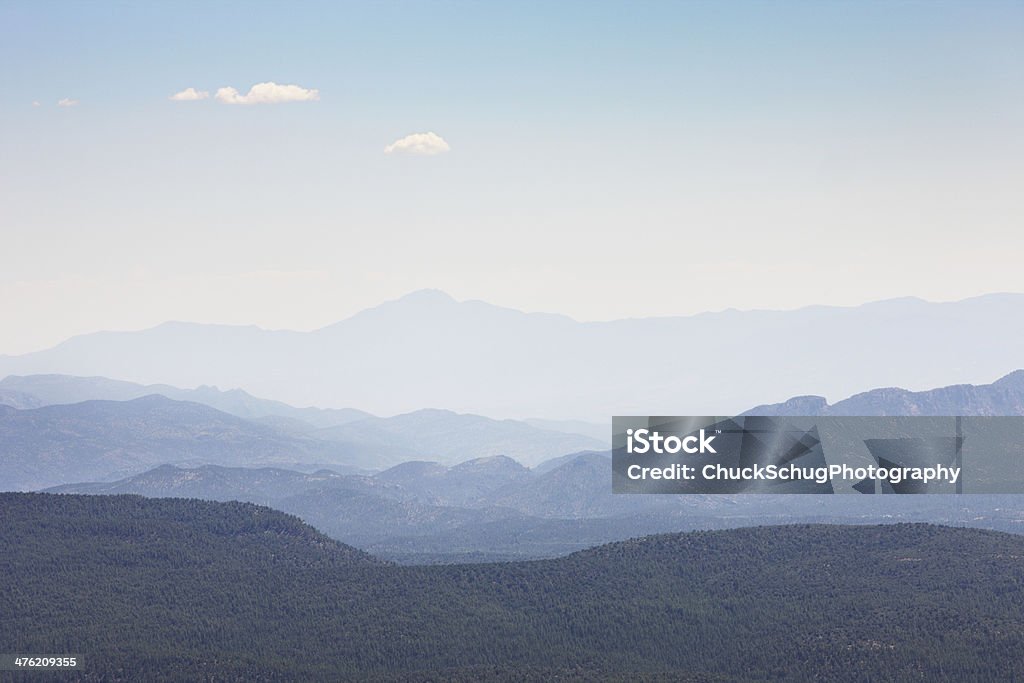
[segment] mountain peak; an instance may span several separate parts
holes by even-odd
[[[427,288],[413,291],[388,303],[404,303],[427,304],[445,304],[458,303],[454,298],[440,289]]]
[[[830,407],[825,397],[813,395],[804,395],[791,398],[780,404],[774,404],[760,405],[743,413],[743,415],[758,416],[804,415],[824,415]]]
[[[322,328],[317,332],[330,331],[338,332],[345,329],[346,325],[356,322],[373,324],[381,320],[398,318],[406,320],[434,316],[440,312],[457,311],[460,303],[443,291],[436,289],[421,289],[406,294],[396,299],[389,300],[372,307],[361,310],[350,317]]]
[[[1024,390],[1024,369],[1011,372],[1008,374],[993,382],[993,386],[997,386],[1001,388]]]
[[[530,470],[514,459],[502,454],[488,456],[480,457],[465,461],[451,468],[451,471],[463,472],[476,471],[503,471],[526,472]]]

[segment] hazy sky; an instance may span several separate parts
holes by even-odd
[[[944,300],[993,291],[1024,291],[1024,2],[602,2],[118,3],[0,2],[0,353],[23,353],[88,330],[141,328],[172,319],[310,329],[418,288],[431,287],[522,309],[556,311],[584,319],[687,313],[726,308],[789,308],[813,303],[850,304],[907,294]]]

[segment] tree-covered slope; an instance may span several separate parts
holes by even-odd
[[[528,680],[621,678],[751,680],[1009,680],[1024,673],[1024,538],[992,532],[919,525],[847,527],[791,526],[656,536],[604,546],[555,560],[501,564],[410,567],[375,564],[372,558],[329,540],[287,515],[246,504],[112,497],[5,494],[0,497],[0,605],[0,650],[7,652],[77,652],[85,657],[87,679],[261,680]]]

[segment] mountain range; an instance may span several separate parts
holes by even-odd
[[[525,423],[429,409],[389,418],[369,416],[318,429],[312,420],[333,414],[250,397],[235,403],[241,392],[146,387],[98,378],[51,376],[7,377],[0,388],[23,404],[49,404],[24,410],[0,405],[0,480],[7,489],[49,489],[63,493],[131,494],[255,502],[291,512],[340,540],[404,562],[442,562],[554,556],[602,543],[648,533],[791,522],[939,521],[1018,531],[1024,509],[1011,497],[882,499],[734,496],[617,496],[611,493],[609,455],[595,439],[540,429]],[[1017,371],[989,385],[961,385],[920,392],[881,388],[829,405],[822,397],[797,397],[784,403],[753,408],[751,414],[806,415],[1021,414],[1024,403],[1024,372]],[[199,403],[152,395],[121,401],[76,399],[100,395],[128,398],[149,389],[204,399],[250,416],[246,419]],[[300,418],[287,414],[296,410],[310,411]]]
[[[104,332],[75,337],[50,349],[15,357],[0,357],[0,375],[58,373],[187,387],[214,384],[300,405],[359,409],[386,415],[410,412],[426,406],[485,415],[524,418],[607,420],[613,414],[735,414],[768,400],[816,392],[839,397],[894,384],[917,390],[958,382],[986,382],[1024,364],[1019,340],[1024,334],[1024,294],[995,294],[949,303],[931,303],[916,299],[897,299],[848,308],[819,306],[790,311],[726,311],[690,316],[580,323],[562,315],[522,312],[475,301],[458,302],[443,293],[427,289],[371,309],[313,332],[271,331],[258,328],[172,322],[139,332]]]
[[[164,463],[193,464],[213,463],[240,466],[271,464],[331,463],[343,468],[350,462],[343,445],[289,434],[196,403],[175,401],[156,394],[128,401],[95,401],[22,410],[6,407],[0,413],[0,488],[15,490],[38,488],[83,478],[100,480],[130,476]]]
[[[185,468],[166,465],[119,481],[60,485],[47,491],[54,493],[118,495],[122,494],[260,503],[293,514],[338,540],[402,563],[490,561],[559,556],[591,546],[654,533],[792,523],[890,523],[900,521],[927,521],[1024,533],[1024,504],[1015,496],[926,496],[618,495],[611,493],[609,453],[587,452],[559,458],[530,470],[504,456],[481,458],[450,467],[430,462],[407,462],[376,474],[342,474],[333,471],[299,472],[278,468],[202,466]]]
[[[744,413],[748,415],[779,416],[1000,416],[1024,415],[1024,370],[1017,370],[990,384],[984,385],[963,384],[916,392],[894,387],[876,389],[858,394],[830,405],[824,397],[815,395],[794,397],[782,403],[758,406]]]
[[[486,456],[506,455],[529,465],[572,452],[605,447],[603,442],[584,436],[541,429],[525,423],[429,409],[387,418],[365,417],[327,428],[317,428],[297,418],[275,415],[246,419],[197,402],[173,400],[157,393],[125,401],[89,400],[78,403],[57,403],[22,409],[0,404],[0,490],[26,490],[79,481],[106,481],[138,474],[161,464],[245,466],[273,465],[308,470],[327,466],[342,472],[383,469],[408,460],[422,459],[451,464]],[[55,391],[28,394],[37,384],[30,378],[14,378],[20,404],[56,400]],[[82,383],[70,378],[76,388],[118,386],[93,377]],[[211,389],[198,393],[219,403],[225,394]],[[53,389],[64,380],[46,376],[40,384]],[[330,412],[310,414],[321,419]]]
[[[448,465],[484,457],[505,455],[525,465],[551,468],[558,458],[580,452],[605,450],[608,440],[539,428],[537,424],[574,426],[580,423],[500,420],[430,408],[383,419],[353,410],[298,409],[280,402],[258,399],[240,391],[223,392],[211,387],[187,391],[169,386],[144,386],[106,379],[49,375],[8,377],[0,382],[0,486],[11,491],[85,481],[107,481],[135,475],[162,464],[244,466],[271,465],[304,469],[327,467],[346,473],[359,469],[379,470],[407,461],[423,460]],[[989,385],[956,385],[920,392],[889,388],[871,390],[830,405],[822,396],[803,396],[751,409],[745,414],[823,416],[862,415],[1024,415],[1024,371],[1015,371]],[[199,399],[202,403],[170,399],[166,395]],[[133,396],[151,390],[161,390],[162,395]],[[132,400],[93,400],[102,396]],[[337,423],[323,428],[315,425],[333,420]],[[227,408],[230,414],[211,406]]]
[[[260,420],[246,420],[200,404],[150,396],[126,402],[90,401],[25,410],[0,408],[0,474],[7,489],[47,488],[64,493],[136,494],[255,502],[291,512],[337,539],[404,562],[487,560],[561,555],[588,546],[649,533],[792,522],[938,521],[1020,531],[1024,508],[1013,497],[973,496],[967,498],[925,497],[619,496],[611,493],[609,453],[601,448],[576,448],[588,439],[539,429],[527,424],[431,410],[390,418],[369,417],[324,429],[284,430]],[[783,404],[755,408],[750,413],[823,415],[859,413],[884,415],[945,414],[995,415],[1022,414],[1024,373],[1017,371],[990,385],[964,385],[917,392],[894,389],[874,390],[830,406],[821,398],[798,397]],[[52,391],[30,394],[41,400],[58,400],[63,379],[26,377],[12,383],[27,392],[36,382]],[[104,386],[104,382],[69,380],[70,387]]]
[[[179,401],[188,401],[203,404],[235,416],[253,420],[263,419],[280,426],[288,425],[300,429],[332,427],[373,416],[369,413],[352,408],[339,409],[299,408],[277,401],[259,398],[239,389],[221,391],[216,387],[204,385],[193,389],[184,389],[168,385],[146,385],[100,377],[83,377],[55,374],[22,376],[12,375],[0,379],[0,403],[23,409],[54,405],[72,404],[92,400],[127,401],[155,394]],[[305,423],[305,427],[293,423]]]

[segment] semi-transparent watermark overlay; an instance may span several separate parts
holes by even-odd
[[[1024,493],[1024,417],[800,417],[618,416],[613,418],[613,489],[615,493],[687,493],[694,494],[787,493],[911,494]]]

